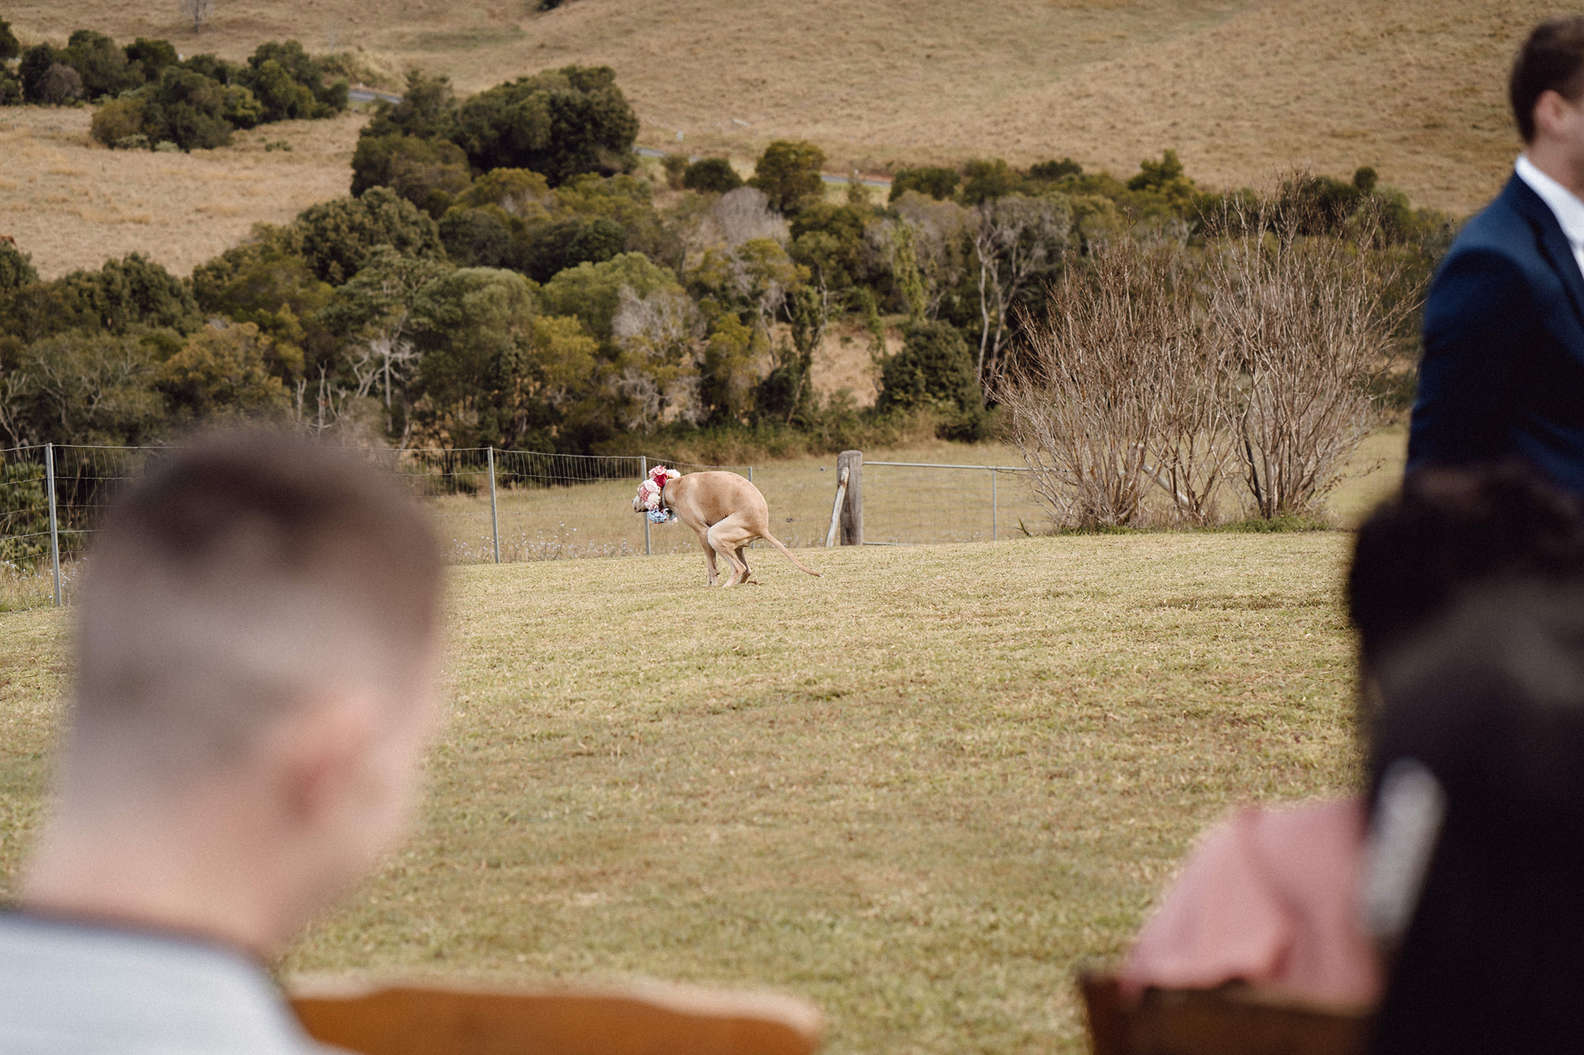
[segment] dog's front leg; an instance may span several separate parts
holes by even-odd
[[[707,585],[712,587],[716,585],[718,578],[718,573],[716,561],[716,552],[709,543],[706,532],[698,532],[699,540],[705,556],[707,575]]]

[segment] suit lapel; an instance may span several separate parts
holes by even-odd
[[[1571,245],[1550,208],[1522,179],[1514,175],[1504,193],[1509,197],[1514,209],[1536,230],[1540,250],[1554,271],[1558,273],[1569,296],[1578,322],[1584,327],[1584,275],[1573,253]]]

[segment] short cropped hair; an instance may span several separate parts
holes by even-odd
[[[1509,95],[1518,129],[1524,142],[1531,143],[1535,135],[1534,109],[1539,98],[1546,90],[1552,90],[1575,102],[1584,94],[1584,16],[1571,16],[1546,21],[1535,27],[1515,58],[1509,81]]]
[[[352,689],[402,699],[433,652],[442,584],[441,555],[425,514],[395,484],[351,453],[264,429],[196,435],[186,446],[163,457],[113,502],[89,550],[79,614],[77,682],[68,756],[85,752],[93,761],[125,754],[115,765],[172,768],[221,761],[245,749],[270,721],[321,693]]]
[[[1510,463],[1470,469],[1427,469],[1408,476],[1400,492],[1377,507],[1358,530],[1347,585],[1349,616],[1359,635],[1361,665],[1368,674],[1390,650],[1440,616],[1468,590],[1501,578],[1533,577],[1548,581],[1584,580],[1584,508],[1573,495],[1554,488],[1521,463]]]

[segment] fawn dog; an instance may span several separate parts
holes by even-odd
[[[805,566],[770,530],[768,505],[761,492],[749,480],[733,472],[705,471],[682,475],[658,466],[640,488],[632,504],[635,511],[665,510],[694,530],[704,551],[709,585],[715,585],[719,576],[716,559],[717,554],[731,563],[732,573],[723,584],[728,587],[748,582],[750,570],[745,558],[746,547],[756,538],[762,538],[781,551],[800,570],[817,577],[820,573]]]

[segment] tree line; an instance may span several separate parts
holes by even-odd
[[[985,436],[1003,399],[999,385],[1051,313],[1053,283],[1092,280],[1102,250],[1119,244],[1178,247],[1191,268],[1231,234],[1228,208],[1260,200],[1300,239],[1324,239],[1397,262],[1383,296],[1407,304],[1446,244],[1449,218],[1414,207],[1363,168],[1350,180],[1294,175],[1272,195],[1204,193],[1169,149],[1125,181],[1064,158],[1020,169],[999,158],[900,169],[883,204],[858,183],[827,194],[822,150],[806,141],[771,142],[745,180],[725,158],[667,158],[652,177],[641,172],[633,149],[639,122],[608,68],[571,67],[525,76],[461,99],[444,77],[410,72],[401,102],[377,107],[352,157],[350,196],[310,207],[288,224],[260,226],[249,240],[179,278],[139,255],[41,282],[22,247],[0,243],[0,438],[8,442],[146,443],[198,419],[226,413],[285,416],[314,429],[351,429],[390,442],[597,452],[629,447],[642,436],[829,446],[854,443],[923,413],[945,437]],[[835,325],[862,335],[877,363],[879,403],[862,411],[849,394],[822,399],[809,381],[815,351]],[[246,68],[291,67],[266,44]],[[1407,346],[1413,322],[1403,313],[1394,338]],[[239,65],[226,85],[247,83]]]
[[[109,147],[207,149],[228,145],[234,131],[285,120],[329,117],[348,108],[348,82],[334,75],[326,60],[311,57],[297,41],[265,42],[243,63],[233,63],[207,53],[182,60],[169,40],[139,38],[123,46],[101,33],[82,28],[72,33],[63,49],[44,42],[23,49],[7,23],[0,19],[0,105],[70,105],[82,102],[99,102],[92,124],[92,137]],[[14,72],[6,62],[18,59]]]

